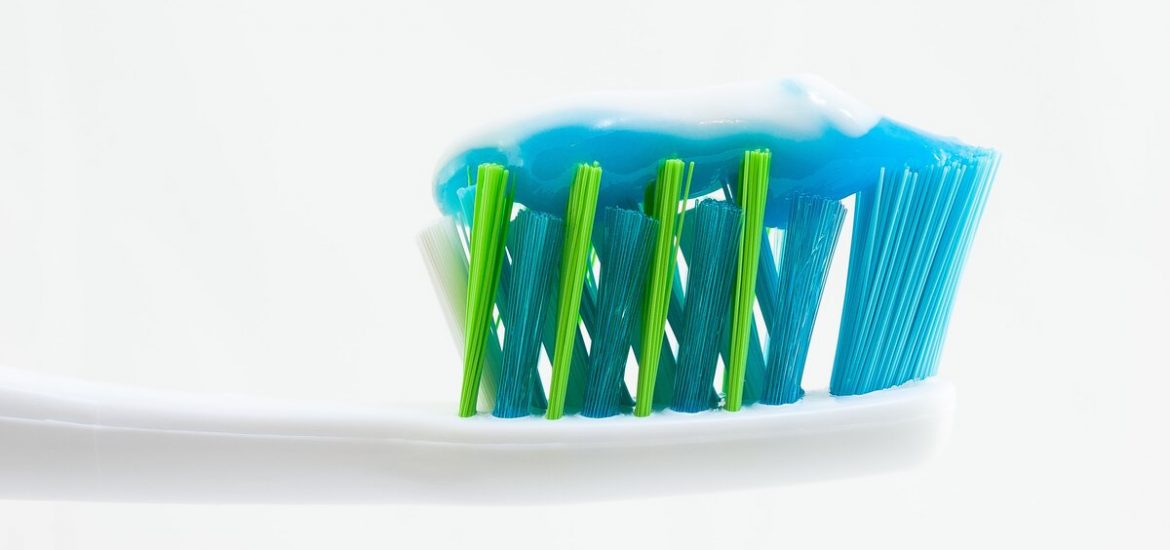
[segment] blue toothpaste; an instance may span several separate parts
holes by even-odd
[[[764,148],[772,150],[771,179],[764,224],[784,228],[791,198],[802,194],[841,199],[877,183],[881,169],[918,168],[953,161],[971,165],[995,152],[924,133],[884,117],[816,77],[800,76],[770,82],[739,84],[686,91],[594,94],[570,101],[566,105],[489,129],[468,141],[441,162],[436,175],[435,198],[442,212],[453,215],[460,207],[455,191],[468,185],[468,169],[488,161],[508,166],[516,178],[516,201],[532,209],[561,215],[567,198],[569,185],[577,163],[598,161],[605,169],[598,206],[636,207],[662,159],[675,157],[696,163],[691,197],[706,195],[735,180],[744,150]]]

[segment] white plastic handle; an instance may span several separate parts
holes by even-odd
[[[456,418],[453,406],[386,410],[129,388],[0,368],[0,498],[197,502],[461,502],[516,503],[606,499],[753,487],[853,476],[909,467],[929,457],[942,441],[952,422],[955,393],[948,382],[931,380],[855,397],[841,398],[812,393],[796,404],[779,407],[753,406],[735,414],[716,411],[691,415],[667,412],[647,418],[622,417],[600,420],[569,417],[555,422],[539,419]]]

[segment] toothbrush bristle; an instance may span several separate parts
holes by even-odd
[[[861,394],[929,376],[935,373],[959,275],[990,188],[999,157],[992,155],[967,163],[959,161],[942,163],[919,170],[884,171],[876,187],[858,194],[845,302],[830,390],[835,395]]]
[[[754,315],[749,322],[749,333],[747,355],[742,395],[742,401],[745,406],[758,402],[764,381],[765,357],[757,322]],[[761,231],[761,244],[756,281],[756,300],[766,318],[769,311],[775,309],[777,277],[776,265],[772,258],[772,249],[768,240],[768,230]],[[734,204],[739,204],[738,192],[729,181],[722,186],[723,197]],[[721,356],[724,365],[730,364],[730,338],[724,338]],[[727,320],[728,324],[725,328],[725,333],[730,334],[730,314]],[[726,385],[727,370],[724,370],[724,385]],[[683,249],[684,256],[690,252]]]
[[[602,172],[598,163],[578,165],[563,218],[522,208],[513,222],[512,188],[506,167],[494,164],[479,165],[474,184],[457,192],[462,215],[425,230],[420,244],[453,326],[464,338],[464,375],[459,414],[475,415],[477,400],[499,418],[525,417],[543,410],[550,420],[569,414],[600,418],[626,413],[643,416],[664,408],[690,413],[721,407],[733,412],[748,404],[785,405],[801,401],[805,364],[834,252],[847,212],[839,200],[798,194],[788,197],[786,225],[779,233],[763,226],[772,154],[763,149],[746,151],[737,186],[724,182],[721,201],[709,198],[688,209],[693,164],[670,158],[660,163],[656,180],[647,186],[642,211],[605,207],[593,236]],[[882,170],[875,185],[856,193],[844,304],[829,390],[832,395],[853,395],[888,388],[935,374],[959,277],[999,162],[995,152],[982,151],[935,164]],[[542,346],[552,363],[547,398],[537,368]],[[624,380],[631,350],[637,367],[637,398],[632,398]],[[769,234],[784,235],[776,256]],[[724,367],[721,385],[715,382],[720,356]]]
[[[582,415],[599,418],[619,414],[623,390],[621,386],[631,345],[632,334],[637,326],[636,319],[644,289],[645,273],[650,254],[651,239],[659,223],[639,212],[611,207],[604,212],[603,233],[598,243],[598,255],[601,262],[601,275],[597,291],[597,321],[591,344],[588,378]]]
[[[639,361],[638,382],[634,415],[645,416],[652,412],[660,359],[664,352],[669,352],[668,346],[658,344],[664,338],[670,295],[674,279],[680,234],[684,226],[686,199],[689,193],[690,177],[686,176],[686,186],[683,185],[685,164],[680,159],[668,159],[660,165],[657,179],[652,185],[652,191],[648,190],[646,210],[659,224],[652,257],[647,290],[642,315],[641,351]],[[687,172],[693,173],[693,162]]]
[[[495,306],[504,253],[504,248],[512,207],[512,191],[509,185],[508,170],[498,164],[486,164],[479,167],[476,180],[475,204],[472,217],[469,251],[470,255],[466,315],[466,338],[464,354],[464,373],[459,410],[461,416],[475,415],[488,339],[492,337],[492,311]]]
[[[591,239],[602,171],[597,164],[590,165],[580,164],[577,170],[566,208],[565,221],[565,240],[562,252],[558,293],[559,302],[557,309],[555,346],[552,356],[552,373],[546,418],[557,419],[564,415],[565,399],[568,388],[573,351],[580,319],[580,305],[590,253]]]
[[[504,316],[505,332],[502,363],[495,404],[492,410],[494,416],[505,418],[527,416],[533,403],[534,381],[538,386],[537,369],[545,318],[551,308],[550,289],[556,276],[564,225],[560,219],[548,214],[525,210],[517,215],[510,230],[508,251],[511,257],[511,267],[507,284],[508,303],[500,310]],[[539,397],[535,404],[539,405],[543,395],[542,389]]]
[[[802,196],[794,199],[785,232],[778,277],[778,309],[771,314],[769,324],[769,346],[767,362],[767,379],[760,402],[769,405],[779,405],[796,402],[803,394],[801,382],[813,327],[818,311],[830,264],[845,216],[845,210],[838,200]]]
[[[680,412],[698,412],[718,406],[717,396],[713,390],[717,360],[726,334],[724,329],[729,311],[732,284],[735,271],[736,247],[742,217],[740,209],[728,202],[705,200],[697,207],[692,218],[693,235],[689,244],[688,278],[678,358],[671,409]]]
[[[735,286],[732,305],[728,361],[725,379],[726,409],[730,411],[739,410],[743,403],[743,391],[756,288],[756,278],[760,253],[760,236],[763,232],[764,207],[766,202],[770,173],[771,152],[766,150],[745,151],[737,197],[744,216],[740,231],[740,245]]]

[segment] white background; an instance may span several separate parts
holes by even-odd
[[[1167,419],[1170,255],[1165,156],[1170,149],[1165,4],[1057,2],[892,2],[591,2],[573,6],[545,3],[360,2],[3,0],[0,4],[0,363],[101,380],[180,389],[318,398],[389,406],[411,400],[454,399],[458,364],[412,239],[436,214],[430,199],[430,172],[443,149],[471,125],[532,101],[597,89],[689,86],[812,71],[898,120],[1001,150],[1005,159],[961,288],[941,371],[960,389],[956,431],[943,456],[917,471],[774,490],[538,508],[235,506],[0,502],[0,548],[416,548],[456,544],[492,548],[715,547],[1166,547],[1170,542]],[[821,327],[813,353],[813,377],[823,380],[832,330]]]

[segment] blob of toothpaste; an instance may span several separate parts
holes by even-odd
[[[766,148],[772,151],[771,175],[764,221],[768,227],[785,227],[789,200],[800,194],[840,199],[877,184],[882,169],[918,168],[950,161],[969,163],[994,155],[993,151],[965,145],[953,139],[929,135],[886,118],[815,76],[796,76],[769,82],[736,84],[685,91],[602,93],[574,98],[535,114],[489,128],[461,145],[439,163],[434,188],[436,203],[446,215],[459,211],[458,189],[468,186],[468,170],[488,161],[507,165],[516,179],[516,201],[532,209],[562,215],[577,164],[598,161],[604,169],[597,209],[612,206],[636,208],[662,159],[678,158],[695,163],[691,197],[703,196],[735,182],[744,150]]]

